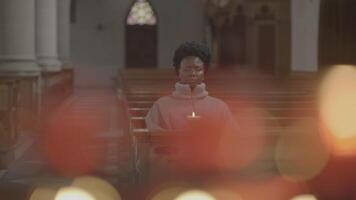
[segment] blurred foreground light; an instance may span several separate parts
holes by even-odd
[[[230,172],[237,172],[241,169],[254,163],[262,155],[264,151],[267,146],[266,135],[267,126],[265,122],[264,118],[273,118],[268,112],[256,106],[245,103],[245,104],[238,106],[233,106],[231,110],[235,110],[239,111],[234,114],[237,122],[240,134],[226,130],[225,131],[220,140],[219,148],[217,152],[218,156],[217,157],[218,165],[223,171]]]
[[[351,154],[356,152],[356,125],[355,121],[356,117],[356,67],[349,65],[336,65],[325,76],[319,90],[319,113],[322,124],[322,128],[325,133],[325,138],[336,154]]]
[[[318,132],[317,124],[315,120],[311,119],[306,119],[298,122],[292,126],[286,128],[285,132],[281,136],[277,143],[275,155],[275,161],[278,169],[281,175],[285,178],[295,181],[304,181],[309,180],[320,174],[326,165],[328,161],[329,157],[329,153],[326,146],[323,142]]]
[[[74,177],[91,173],[100,166],[102,165],[105,151],[105,144],[97,138],[97,130],[98,122],[86,116],[82,116],[74,120],[63,116],[58,117],[54,118],[49,122],[44,139],[44,147],[48,161],[50,166],[62,175],[69,177]]]
[[[171,187],[164,189],[157,194],[153,196],[152,200],[172,200],[176,198],[180,194],[185,191],[186,191],[186,189],[185,187],[175,186],[173,187]]]
[[[54,200],[55,196],[56,196],[57,190],[50,188],[36,188],[32,193],[30,197],[30,200]]]
[[[83,189],[89,193],[98,200],[121,200],[121,196],[120,195],[117,191],[111,184],[104,180],[96,177],[90,176],[85,176],[77,178],[73,181],[72,186],[74,186]]]
[[[307,189],[303,183],[291,181],[285,179],[278,176],[272,176],[267,178],[263,174],[263,177],[256,176],[251,178],[249,176],[248,180],[237,180],[239,179],[231,180],[220,180],[211,182],[207,184],[207,191],[211,194],[218,200],[266,200],[285,200],[290,199],[295,196],[302,193]]]
[[[183,193],[182,193],[176,198],[173,200],[218,200],[210,194],[204,191],[198,190],[190,190]]]
[[[94,197],[84,190],[80,188],[74,187],[64,187],[59,190],[55,198],[55,200],[98,200],[94,198]]]
[[[243,200],[241,196],[235,191],[225,189],[221,189],[221,188],[219,189],[209,190],[210,193],[214,195],[214,198],[215,196],[217,200]]]
[[[318,200],[314,195],[306,194],[302,195],[299,195],[295,197],[294,197],[290,200]]]

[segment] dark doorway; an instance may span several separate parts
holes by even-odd
[[[319,70],[327,70],[331,66],[337,64],[347,64],[356,65],[356,58],[355,54],[356,50],[356,11],[356,1],[352,0],[322,0],[320,6],[319,40]]]
[[[219,68],[228,69],[232,69],[242,65],[246,64],[246,35],[247,19],[242,5],[236,5],[235,3],[231,3],[231,5],[227,5],[224,7],[220,7],[214,4],[211,4],[212,11],[209,15],[209,22],[211,26],[211,30],[213,35],[213,42],[214,46],[213,49],[215,61],[219,66]]]
[[[263,71],[271,73],[274,73],[275,62],[276,56],[276,46],[275,25],[273,24],[260,24],[258,27],[258,65]]]
[[[144,25],[127,25],[126,28],[126,67],[137,67],[152,68],[157,66],[157,33],[156,26]]]
[[[157,18],[153,9],[149,1],[145,0],[138,0],[134,1],[126,18],[125,36],[126,48],[126,67],[131,68],[153,68],[157,66]]]
[[[246,20],[244,15],[236,15],[235,19],[233,24],[227,24],[222,27],[221,31],[219,59],[219,63],[222,68],[233,68],[239,65],[245,64],[245,50],[246,32],[245,34],[246,26]]]

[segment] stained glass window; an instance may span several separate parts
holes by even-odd
[[[155,25],[156,23],[156,17],[151,6],[148,1],[144,0],[137,0],[132,7],[129,14],[127,18],[127,24],[130,25]]]

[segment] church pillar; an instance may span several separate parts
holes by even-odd
[[[3,18],[1,32],[2,30],[3,44],[3,49],[0,58],[0,73],[3,75],[27,75],[34,76],[39,75],[40,69],[36,63],[35,48],[35,0],[5,0],[2,2],[3,6],[2,12]]]
[[[37,54],[38,62],[41,67],[43,71],[50,72],[57,72],[61,70],[61,64],[58,59],[58,46],[57,29],[58,25],[57,20],[57,0],[36,0],[36,24],[37,32],[36,36]]]
[[[58,37],[59,41],[58,46],[58,51],[59,59],[61,60],[63,69],[69,69],[73,67],[70,63],[70,0],[58,0]]]
[[[49,113],[70,94],[72,90],[73,72],[69,64],[69,12],[70,0],[37,0],[37,45],[38,47],[37,52],[38,60],[43,70],[42,74],[41,91],[42,92],[41,97],[42,104],[41,105],[41,112],[42,118],[46,118]]]
[[[6,168],[15,157],[15,144],[21,144],[17,140],[23,137],[19,137],[19,133],[26,134],[31,130],[35,130],[38,126],[37,122],[39,99],[39,86],[41,70],[36,62],[35,27],[35,0],[2,0],[0,3],[0,33],[1,37],[0,64],[0,98],[5,101],[1,103],[0,126],[1,124],[0,137],[0,168]]]
[[[318,71],[318,41],[319,19],[319,14],[320,0],[292,0],[292,21],[291,19],[292,26],[292,63],[291,63],[293,71]]]

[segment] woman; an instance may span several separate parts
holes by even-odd
[[[185,42],[178,47],[175,51],[173,59],[173,65],[179,80],[175,85],[175,90],[170,95],[159,98],[153,105],[146,117],[146,125],[149,131],[153,132],[162,131],[184,131],[189,130],[192,126],[192,124],[199,125],[198,127],[213,131],[228,130],[233,131],[237,128],[236,123],[227,105],[221,100],[217,98],[209,96],[204,83],[204,76],[208,69],[211,55],[209,49],[203,44],[196,42]]]

